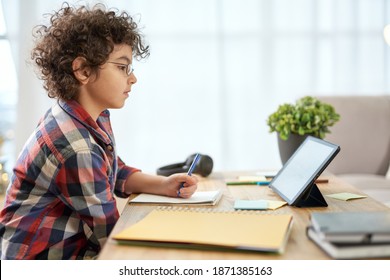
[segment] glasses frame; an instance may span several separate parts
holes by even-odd
[[[134,67],[133,69],[132,63],[127,64],[116,62],[111,61],[107,61],[107,63],[109,63],[122,66],[126,67],[126,75],[129,76],[134,72]]]

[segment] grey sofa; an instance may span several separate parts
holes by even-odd
[[[326,136],[326,140],[341,145],[341,151],[334,160],[328,167],[327,170],[353,185],[368,195],[390,207],[390,174],[389,170],[390,156],[390,95],[383,95],[381,96],[337,96],[317,97],[323,101],[332,104],[341,116],[340,121],[330,128],[331,133]]]

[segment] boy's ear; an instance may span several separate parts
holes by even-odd
[[[91,75],[91,70],[89,66],[87,65],[86,60],[84,57],[78,57],[74,59],[72,63],[72,69],[76,79],[82,84],[86,84],[88,81]]]

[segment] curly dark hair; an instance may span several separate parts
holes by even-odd
[[[103,4],[97,4],[91,9],[85,6],[77,7],[79,8],[71,7],[68,3],[64,3],[60,9],[52,14],[49,14],[50,18],[50,26],[40,25],[36,26],[33,32],[36,40],[36,44],[31,53],[31,58],[35,62],[39,69],[38,75],[44,82],[44,87],[47,91],[48,96],[52,98],[57,98],[65,100],[73,99],[77,94],[79,86],[79,82],[75,77],[72,68],[72,63],[75,58],[82,57],[86,60],[86,66],[91,69],[92,74],[98,74],[99,67],[106,62],[115,45],[120,44],[127,44],[132,48],[133,56],[139,60],[149,56],[149,46],[145,45],[137,24],[126,12],[118,12],[117,10],[107,9]]]

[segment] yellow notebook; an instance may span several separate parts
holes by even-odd
[[[282,253],[288,239],[292,221],[292,215],[276,215],[242,211],[234,212],[227,212],[207,211],[185,208],[157,208],[137,223],[117,234],[113,238],[121,243],[137,245],[156,246],[172,246],[203,249],[227,249]]]

